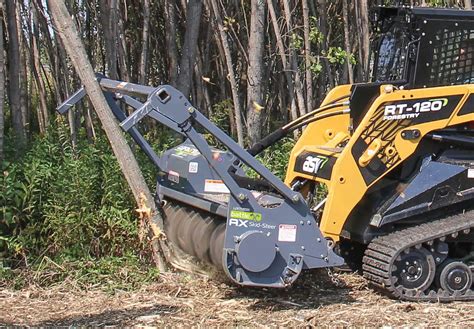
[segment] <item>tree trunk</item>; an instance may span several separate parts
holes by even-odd
[[[351,84],[353,84],[354,80],[353,75],[353,70],[352,65],[350,61],[351,48],[350,39],[350,34],[349,27],[350,29],[349,18],[349,13],[347,0],[342,0],[343,8],[344,33],[344,40],[345,50],[347,53],[347,59],[346,57],[349,82]]]
[[[263,58],[265,42],[264,34],[266,22],[265,13],[266,8],[265,3],[261,0],[251,0],[250,36],[248,46],[249,52],[249,60],[247,70],[247,116],[248,136],[252,145],[261,139],[261,112],[264,105],[263,92]]]
[[[367,0],[360,0],[356,2],[356,12],[357,22],[359,41],[359,56],[360,68],[358,76],[359,81],[366,81],[368,78],[368,73],[369,45],[369,33],[368,10],[368,5]]]
[[[4,11],[4,7],[3,0],[0,0],[0,165],[4,158],[4,97],[5,87],[4,64],[5,64],[4,57],[4,38],[3,27]]]
[[[298,115],[295,97],[295,93],[292,75],[288,68],[288,64],[285,52],[285,49],[280,29],[278,24],[277,17],[273,4],[273,0],[268,0],[267,3],[268,3],[269,11],[275,35],[277,42],[277,46],[278,50],[282,63],[283,69],[287,83],[289,96],[290,108],[291,119],[294,120],[298,117]]]
[[[8,78],[9,86],[8,91],[10,110],[15,141],[16,148],[20,153],[25,145],[26,137],[21,110],[20,89],[20,68],[21,64],[19,43],[18,36],[18,29],[16,17],[16,12],[17,0],[8,0],[6,3],[6,14],[8,34]]]
[[[38,120],[40,131],[40,133],[44,134],[49,123],[49,118],[46,89],[42,78],[41,63],[39,45],[39,29],[37,16],[38,12],[31,5],[30,12],[32,16],[33,26],[33,31],[30,35],[30,39],[32,43],[32,53],[30,56],[33,60],[33,73],[35,77],[36,86],[38,91],[38,95],[40,103],[40,106],[37,112],[38,114]]]
[[[89,61],[81,40],[78,35],[76,26],[71,18],[63,1],[59,0],[49,0],[48,2],[56,29],[61,38],[72,63],[80,77],[81,81],[85,88],[101,122],[104,130],[110,142],[113,151],[119,163],[121,169],[132,191],[138,205],[142,208],[146,208],[150,209],[152,222],[163,232],[163,221],[148,187],[145,181],[137,162],[118,125],[108,105],[100,87],[97,82],[93,69]],[[157,266],[162,270],[166,270],[166,266],[162,257],[162,251],[159,244],[153,242],[155,261]]]
[[[123,16],[119,14],[117,6],[117,11],[116,18],[118,22],[117,27],[115,39],[117,40],[115,44],[117,48],[118,53],[119,77],[126,81],[130,81],[131,72],[129,72],[130,67],[128,59],[126,40],[125,32],[124,27],[124,20]]]
[[[324,38],[321,43],[322,49],[321,49],[324,54],[328,54],[328,37],[329,33],[328,33],[327,10],[327,0],[318,0],[319,12],[319,29]],[[322,61],[324,64],[324,70],[320,76],[322,82],[321,91],[325,95],[327,84],[331,90],[334,86],[334,80],[329,61],[324,55]]]
[[[234,106],[235,117],[237,134],[238,143],[242,146],[244,146],[243,131],[242,122],[241,107],[238,87],[232,62],[230,47],[227,38],[224,28],[223,24],[222,19],[219,12],[216,0],[210,0],[214,13],[216,19],[221,42],[225,57],[231,88]]]
[[[143,21],[142,42],[142,46],[140,59],[139,80],[140,84],[146,84],[146,76],[148,57],[148,47],[149,29],[150,7],[150,0],[143,0]]]
[[[470,0],[464,0],[464,5],[465,9],[472,10],[472,1]]]
[[[201,18],[202,8],[202,0],[189,0],[187,4],[186,13],[186,29],[179,68],[179,73],[177,81],[177,88],[187,97],[189,97],[196,58],[195,58]]]
[[[108,76],[113,79],[118,79],[117,58],[117,45],[116,41],[117,33],[117,14],[116,16],[117,8],[117,0],[100,0],[101,18],[104,36],[106,54],[105,55],[106,59]]]
[[[169,83],[172,85],[176,85],[178,65],[178,56],[176,39],[177,35],[176,24],[176,18],[175,1],[171,0],[165,0],[166,24],[166,46],[168,55],[169,65]]]
[[[306,112],[306,104],[303,93],[303,89],[301,81],[301,76],[300,71],[298,67],[298,62],[295,51],[290,44],[289,51],[289,57],[290,67],[294,75],[294,86],[300,115],[304,115]],[[282,0],[283,4],[285,16],[285,20],[287,24],[287,29],[289,34],[292,33],[293,28],[291,20],[291,14],[288,0]]]
[[[311,53],[310,32],[309,9],[308,4],[308,0],[302,0],[303,20],[304,29],[305,61],[305,66],[306,88],[306,93],[307,107],[308,111],[311,111],[313,107],[313,101],[312,78],[312,74],[310,69],[311,65]]]
[[[30,119],[29,96],[29,91],[28,93],[29,85],[28,75],[29,71],[26,69],[29,67],[28,62],[29,59],[27,55],[27,51],[28,47],[26,38],[24,37],[20,12],[21,12],[21,6],[25,4],[19,1],[16,10],[16,15],[18,31],[18,36],[20,52],[20,71],[19,69],[20,77],[20,104],[22,116],[23,126],[24,131],[26,136],[25,143],[28,140],[30,131]]]

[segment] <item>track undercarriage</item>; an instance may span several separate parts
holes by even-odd
[[[376,239],[368,245],[363,261],[363,268],[364,276],[374,288],[392,297],[412,301],[438,301],[442,302],[459,301],[474,301],[474,290],[472,289],[474,265],[474,210],[438,220],[411,227]]]

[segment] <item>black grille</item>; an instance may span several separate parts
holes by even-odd
[[[452,85],[474,83],[474,72],[473,68],[474,50],[474,29],[469,29],[449,30],[445,28],[436,33],[433,41],[434,45],[433,50],[433,58],[430,73],[430,78],[428,82],[429,86]]]

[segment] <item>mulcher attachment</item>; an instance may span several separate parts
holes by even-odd
[[[271,287],[286,287],[294,282],[303,269],[337,266],[343,264],[343,260],[333,252],[332,247],[322,235],[309,208],[301,195],[288,187],[252,156],[195,109],[179,91],[170,86],[152,88],[99,77],[99,81],[111,108],[124,130],[128,132],[160,170],[157,191],[157,203],[164,200],[172,201],[164,207],[166,218],[166,229],[169,239],[187,253],[222,268],[231,279],[241,285]],[[146,117],[150,117],[174,130],[187,138],[186,142],[158,157],[134,125]],[[211,148],[201,134],[195,129],[199,126],[221,143],[227,149],[219,150]],[[249,183],[250,179],[243,174],[243,164],[254,171],[260,176],[258,184]],[[79,92],[59,107],[59,112],[64,112],[84,95]],[[119,100],[136,109],[130,116],[126,117],[115,101]],[[147,100],[143,104],[132,96],[146,96]],[[255,186],[265,186],[266,192],[256,191]]]

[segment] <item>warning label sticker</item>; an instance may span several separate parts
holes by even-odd
[[[468,178],[474,178],[474,169],[468,169],[468,175],[467,173]]]
[[[297,225],[281,224],[279,225],[278,240],[278,241],[283,242],[295,242],[296,240]]]
[[[206,179],[205,181],[204,192],[217,193],[230,193],[229,189],[227,187],[223,182],[222,180],[214,180]]]
[[[179,173],[178,173],[174,171],[170,170],[168,173],[168,180],[172,181],[173,182],[178,184],[179,182],[180,177]]]

